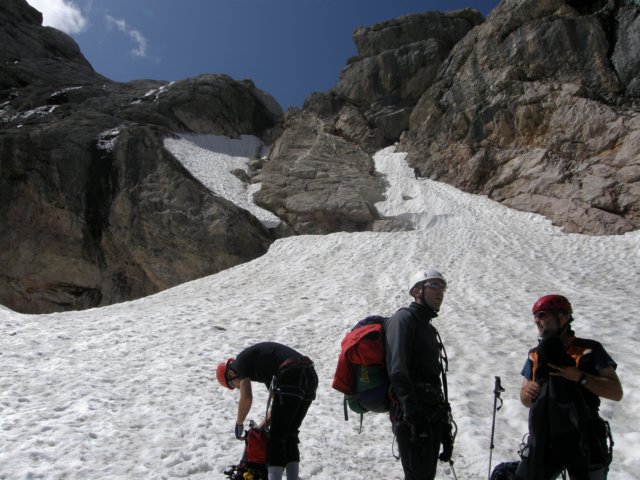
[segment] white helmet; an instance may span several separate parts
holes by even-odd
[[[430,266],[428,269],[418,271],[411,276],[409,283],[409,293],[419,283],[423,282],[427,280],[436,279],[440,280],[444,282],[446,287],[447,282],[441,273]]]

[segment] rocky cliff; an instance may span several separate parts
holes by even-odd
[[[470,192],[484,194],[511,207],[545,215],[568,232],[591,234],[618,234],[640,228],[640,5],[635,1],[502,0],[486,20],[474,10],[412,15],[353,32],[359,55],[349,60],[333,90],[309,96],[301,112],[287,118],[290,130],[311,123],[324,125],[322,131],[343,138],[369,153],[397,141],[399,150],[408,152],[408,160],[418,175],[445,182]],[[311,158],[308,149],[297,152],[298,169]],[[283,175],[271,182],[285,181]]]
[[[262,182],[262,189],[255,196],[256,202],[281,216],[295,233],[327,233],[339,230],[386,229],[398,227],[380,218],[374,207],[375,202],[381,200],[384,187],[383,181],[376,176],[371,154],[383,147],[394,143],[408,127],[411,114],[422,94],[436,79],[439,70],[451,50],[474,27],[482,22],[482,15],[477,11],[463,10],[449,13],[432,12],[408,16],[368,28],[359,28],[354,33],[354,40],[358,48],[358,56],[350,59],[335,87],[330,92],[313,94],[306,100],[303,110],[289,110],[284,123],[284,132],[276,142],[266,165],[253,179]]]
[[[154,81],[115,83],[94,72],[72,39],[55,29],[43,27],[41,14],[20,0],[4,0],[0,6],[0,216],[0,303],[21,312],[42,312],[93,307],[136,298],[245,262],[264,253],[274,238],[252,215],[203,188],[163,146],[164,139],[179,133],[205,133],[235,137],[245,133],[266,137],[281,118],[280,108],[270,96],[256,89],[250,80],[239,82],[223,75],[205,75],[171,84]]]
[[[397,143],[418,175],[446,182],[470,192],[483,194],[514,208],[544,214],[567,231],[589,234],[618,234],[640,228],[640,2],[633,0],[503,0],[486,19],[473,9],[415,14],[355,30],[353,37],[359,54],[349,60],[332,90],[311,94],[301,109],[290,109],[284,116],[274,99],[248,81],[210,74],[173,83],[157,81],[113,82],[94,71],[71,38],[54,29],[43,27],[41,15],[22,0],[4,0],[0,9],[0,303],[20,311],[39,312],[92,307],[143,296],[185,281],[225,269],[262,254],[276,235],[409,228],[405,223],[381,217],[374,206],[384,193],[384,180],[376,174],[371,155],[382,147]],[[246,181],[263,183],[254,200],[284,221],[277,231],[269,231],[248,212],[209,192],[164,148],[164,139],[184,132],[236,136],[253,133],[271,146],[268,158],[253,161]]]
[[[402,138],[401,147],[409,152],[409,160],[425,176],[452,184],[464,190],[484,194],[511,207],[543,214],[568,231],[591,234],[620,234],[640,227],[640,22],[640,7],[631,4],[597,1],[568,2],[567,1],[503,1],[487,20],[457,44],[433,85],[422,95],[411,116],[410,125]]]

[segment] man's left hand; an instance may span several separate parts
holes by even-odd
[[[439,460],[445,462],[450,462],[453,453],[454,443],[453,427],[451,423],[447,422],[448,423],[443,423],[443,428],[441,441],[442,447],[442,451],[439,455]]]

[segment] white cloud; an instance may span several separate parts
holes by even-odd
[[[108,26],[115,26],[119,30],[127,35],[136,43],[136,47],[130,51],[134,56],[144,57],[146,56],[147,40],[142,34],[142,33],[128,25],[126,21],[122,19],[117,19],[109,15],[106,16]]]
[[[29,0],[28,3],[43,14],[43,24],[46,26],[51,26],[63,31],[68,34],[78,33],[86,29],[88,24],[88,20],[77,5],[72,0]]]

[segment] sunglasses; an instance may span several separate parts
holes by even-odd
[[[550,312],[546,311],[539,311],[534,314],[534,317],[539,320],[544,318],[550,314]]]
[[[225,373],[225,379],[228,385],[231,385],[231,382],[239,378],[239,376],[237,375],[231,376],[229,372],[229,369],[227,369],[227,371]]]
[[[446,291],[447,287],[445,283],[439,282],[424,282],[422,287],[426,287],[431,289],[436,290]]]

